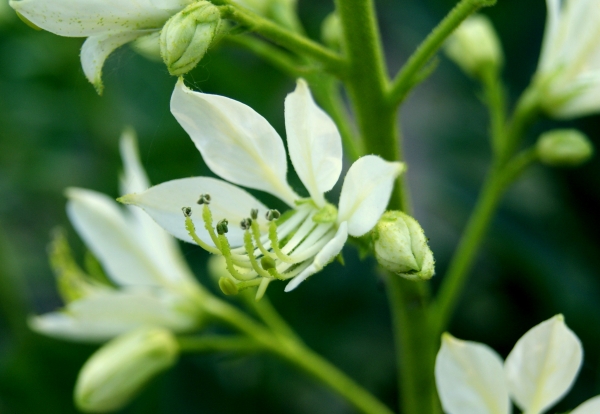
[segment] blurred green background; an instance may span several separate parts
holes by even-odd
[[[116,195],[119,170],[118,138],[123,127],[131,124],[138,132],[142,158],[153,184],[179,177],[210,174],[189,138],[169,113],[169,98],[175,83],[162,63],[148,61],[125,46],[112,55],[104,68],[105,95],[100,98],[82,74],[78,53],[83,39],[64,38],[30,29],[0,2],[0,413],[74,413],[72,390],[79,368],[96,347],[45,338],[29,331],[25,322],[28,315],[54,310],[61,305],[45,253],[53,227],[66,227],[70,241],[84,251],[65,215],[63,189],[72,185]],[[557,313],[564,313],[568,324],[584,342],[585,361],[575,388],[554,411],[565,411],[600,392],[600,219],[600,162],[595,160],[576,170],[553,170],[535,165],[507,194],[486,240],[450,330],[457,337],[487,343],[505,356],[525,330]],[[442,56],[438,71],[415,91],[401,111],[401,115],[415,215],[426,231],[437,261],[436,287],[447,266],[490,160],[486,112],[479,98],[479,87]],[[397,404],[392,336],[385,292],[373,272],[374,260],[359,261],[355,249],[345,249],[346,267],[335,264],[291,294],[284,294],[282,284],[273,284],[268,293],[275,305],[309,345],[392,406]],[[152,383],[123,413],[350,413],[354,411],[339,398],[294,369],[268,355],[217,355],[183,356],[178,366]],[[213,48],[187,79],[198,90],[234,97],[256,109],[283,135],[283,100],[295,82],[260,59],[234,46],[223,44]],[[536,66],[545,18],[545,1],[500,0],[498,6],[486,11],[498,29],[506,51],[505,77],[512,102],[527,84]],[[376,1],[390,72],[394,74],[415,47],[454,4],[453,0]],[[318,38],[320,22],[333,8],[331,1],[299,0],[299,13],[311,37]],[[187,244],[184,251],[200,281],[214,288],[205,271],[206,252]],[[572,124],[585,130],[595,143],[600,142],[599,117],[589,117]],[[530,144],[540,132],[560,124],[544,119],[535,125],[527,139]]]

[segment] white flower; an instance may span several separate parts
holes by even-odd
[[[103,88],[101,79],[102,67],[107,57],[117,48],[136,39],[159,31],[168,19],[193,1],[191,0],[64,0],[11,0],[10,5],[23,16],[41,28],[58,35],[70,37],[88,37],[81,48],[81,61],[84,73],[88,79],[101,94]]]
[[[540,101],[544,109],[551,115],[558,118],[571,118],[600,111],[600,3],[596,0],[547,0],[547,20],[541,55],[536,76],[536,80],[541,92]]]
[[[287,161],[283,142],[271,125],[261,116],[246,105],[226,97],[193,92],[180,79],[170,100],[172,113],[191,137],[211,170],[232,183],[270,193],[281,199],[293,209],[280,220],[269,223],[263,216],[270,210],[246,191],[224,181],[206,177],[187,178],[165,182],[142,193],[125,196],[119,201],[140,206],[166,230],[180,239],[192,242],[187,222],[198,230],[196,241],[212,253],[223,253],[228,261],[228,268],[239,288],[261,285],[256,297],[261,296],[269,282],[275,279],[291,280],[285,291],[292,290],[308,277],[317,272],[339,254],[349,235],[359,237],[370,231],[386,208],[395,179],[403,171],[403,163],[385,161],[377,156],[369,155],[361,158],[351,166],[344,181],[339,202],[339,211],[325,200],[324,194],[336,184],[342,169],[342,147],[339,132],[330,117],[316,105],[305,82],[300,79],[295,91],[287,96],[285,103],[285,120],[289,153],[294,168],[311,197],[303,199],[287,184]],[[231,222],[227,236],[214,234],[212,221],[224,220]],[[200,194],[210,194],[210,204],[197,205]],[[182,217],[182,207],[190,207],[187,218]]]
[[[583,352],[581,344],[576,335],[566,326],[562,315],[558,315],[537,325],[520,338],[504,363],[498,354],[484,344],[459,340],[448,334],[443,335],[441,348],[437,356],[435,370],[436,383],[444,411],[448,414],[511,414],[511,398],[524,414],[537,414],[544,413],[567,393],[573,384],[581,365]],[[600,396],[588,400],[570,413],[572,414],[596,414],[600,412]]]
[[[32,318],[30,324],[34,330],[47,335],[68,339],[90,341],[103,341],[141,326],[158,326],[178,332],[194,329],[202,320],[202,307],[203,290],[193,277],[182,258],[174,239],[142,212],[129,206],[126,211],[108,196],[89,190],[72,188],[67,191],[68,198],[67,213],[73,225],[88,247],[101,264],[114,286],[98,283],[80,272],[58,275],[59,288],[63,287],[63,295],[68,303],[64,309]],[[121,143],[121,148],[125,169],[121,184],[121,192],[142,191],[150,186],[138,158],[134,136],[130,133],[124,133]]]

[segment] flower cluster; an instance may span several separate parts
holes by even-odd
[[[257,297],[261,296],[272,280],[290,280],[285,291],[290,291],[311,275],[317,272],[339,254],[348,236],[362,236],[373,228],[386,208],[396,178],[403,170],[403,163],[388,162],[377,156],[363,156],[350,167],[343,184],[338,208],[326,201],[324,193],[332,189],[342,170],[342,147],[339,132],[330,117],[316,105],[305,81],[299,80],[295,91],[287,96],[285,103],[285,119],[289,154],[296,172],[310,196],[300,197],[287,182],[287,161],[283,142],[271,125],[261,116],[246,105],[225,97],[193,92],[180,79],[172,96],[171,111],[193,140],[211,170],[229,182],[275,195],[291,208],[285,215],[268,208],[246,191],[225,181],[207,177],[188,178],[170,181],[141,192],[125,195],[119,201],[141,207],[169,232],[180,239],[196,243],[208,251],[225,257],[230,277],[220,282],[223,291],[230,294],[251,286],[259,286]]]

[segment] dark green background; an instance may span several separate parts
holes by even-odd
[[[104,67],[105,94],[99,97],[83,75],[78,58],[82,39],[64,38],[30,29],[12,15],[0,19],[0,326],[0,413],[73,413],[72,389],[79,368],[95,347],[49,339],[30,332],[24,322],[28,315],[50,311],[60,306],[45,253],[51,230],[56,226],[66,227],[72,243],[84,251],[65,215],[63,189],[72,185],[101,191],[116,197],[119,168],[118,138],[123,127],[130,124],[138,131],[142,158],[153,184],[179,177],[210,174],[193,145],[169,112],[169,98],[175,82],[161,63],[147,61],[124,46],[111,56]],[[565,411],[600,392],[600,236],[600,163],[595,159],[579,170],[554,170],[535,165],[509,192],[486,240],[450,330],[456,337],[485,342],[505,356],[525,330],[557,313],[564,313],[568,324],[582,340],[586,357],[576,386],[555,411]],[[438,286],[476,196],[490,158],[486,112],[479,99],[479,87],[442,56],[440,66],[432,78],[418,88],[400,112],[415,213],[425,229],[437,261],[437,274],[432,283]],[[385,292],[373,272],[374,260],[359,261],[354,248],[345,249],[346,267],[334,264],[292,293],[284,294],[282,284],[273,284],[268,292],[274,304],[311,346],[391,405],[397,405],[393,345]],[[331,392],[269,355],[235,356],[223,355],[184,356],[176,368],[157,379],[124,413],[349,413],[354,411]],[[256,109],[283,135],[283,98],[294,88],[294,81],[247,52],[224,44],[213,48],[186,80],[198,90],[234,97]],[[528,82],[536,66],[546,13],[543,0],[499,0],[497,7],[485,11],[496,24],[506,51],[505,77],[512,103]],[[417,44],[454,4],[451,0],[399,1],[377,1],[390,73],[395,73]],[[300,13],[310,35],[317,38],[321,19],[334,7],[329,2],[300,0]],[[182,248],[202,283],[212,284],[205,272],[206,252],[187,244]],[[587,132],[595,143],[599,141],[598,117],[589,117],[574,124]],[[539,132],[564,124],[543,120],[536,124],[526,140],[531,144]]]

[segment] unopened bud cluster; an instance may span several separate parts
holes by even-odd
[[[203,57],[217,32],[220,22],[220,13],[217,7],[206,1],[199,1],[191,4],[168,20],[161,31],[160,42],[161,55],[170,73],[176,76],[182,75],[194,68]]]
[[[415,219],[400,211],[389,211],[384,213],[372,232],[374,252],[377,260],[382,267],[403,277],[412,280],[428,280],[434,275],[434,259],[423,230]]]

